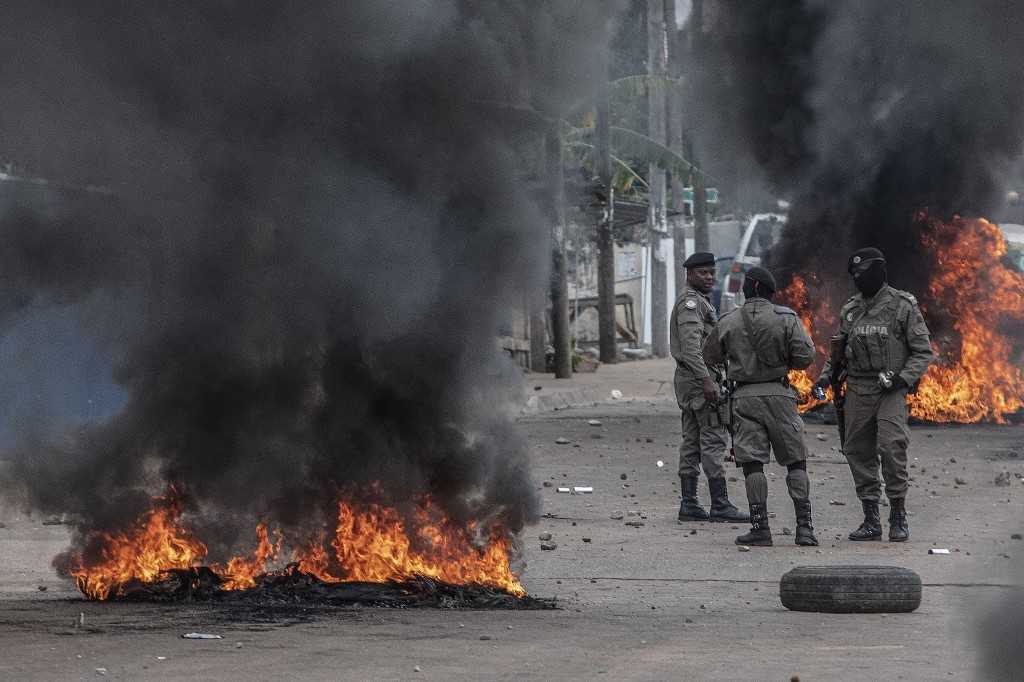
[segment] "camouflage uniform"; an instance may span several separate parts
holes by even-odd
[[[880,462],[887,498],[903,500],[907,492],[907,450],[910,432],[907,423],[907,388],[884,390],[879,384],[879,372],[890,371],[902,378],[908,388],[915,386],[924,374],[933,357],[929,332],[914,296],[885,284],[869,301],[857,293],[845,303],[840,312],[840,334],[847,336],[845,353],[848,369],[845,409],[846,420],[844,452],[853,476],[858,497],[864,501],[878,503],[880,494],[879,469]],[[821,376],[828,376],[832,365],[827,361]]]
[[[723,316],[706,341],[703,355],[708,364],[727,364],[729,382],[735,382],[732,400],[732,432],[737,464],[743,466],[754,531],[764,538],[756,544],[771,544],[767,514],[767,481],[762,468],[769,460],[769,451],[773,452],[778,463],[788,468],[787,485],[797,513],[798,544],[817,544],[811,525],[804,426],[797,409],[797,393],[789,386],[786,378],[790,369],[804,369],[812,363],[815,355],[814,345],[802,323],[794,311],[761,298],[749,298],[743,306]],[[742,545],[750,540],[736,539]]]

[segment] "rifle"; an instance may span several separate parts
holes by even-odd
[[[845,353],[847,338],[846,334],[838,334],[830,338],[830,351],[831,369],[829,380],[832,391],[834,405],[839,433],[841,447],[845,446],[845,389],[847,374],[847,370]]]

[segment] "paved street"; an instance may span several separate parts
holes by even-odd
[[[310,679],[697,679],[730,680],[846,679],[979,680],[974,633],[977,615],[1015,590],[1009,569],[1024,557],[1024,541],[1010,539],[1020,528],[1024,484],[1012,474],[1024,474],[1024,440],[1021,427],[964,426],[914,427],[912,448],[911,543],[849,543],[844,537],[861,520],[848,469],[838,449],[834,427],[809,424],[810,471],[819,548],[796,548],[782,529],[795,527],[781,467],[768,468],[775,548],[739,552],[732,541],[742,528],[720,524],[677,524],[676,452],[678,415],[670,399],[629,400],[638,388],[622,400],[523,416],[519,422],[530,443],[545,517],[525,533],[525,585],[532,594],[558,597],[562,610],[550,612],[502,612],[382,609],[233,611],[204,604],[161,606],[85,602],[48,567],[65,542],[65,527],[45,525],[5,507],[0,515],[0,679],[94,679],[99,675],[124,679],[261,679],[291,677]],[[897,565],[918,570],[925,584],[921,609],[905,615],[833,615],[788,612],[778,602],[778,579],[794,565],[843,563]],[[602,392],[631,369],[625,365],[589,380]],[[224,640],[190,642],[179,637],[189,631],[222,633]],[[567,495],[555,492],[558,485],[593,485],[594,494]],[[658,373],[652,361],[632,364],[637,377]],[[541,552],[537,535],[551,532],[558,548]],[[744,504],[741,479],[729,484],[733,500]],[[996,486],[995,477],[1004,470],[1011,472],[1010,486]],[[949,556],[928,555],[929,547],[950,548]]]

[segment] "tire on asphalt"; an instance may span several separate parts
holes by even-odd
[[[780,582],[780,597],[783,605],[789,610],[811,612],[844,613],[901,613],[912,612],[921,605],[921,577],[913,571],[902,567],[876,566],[809,566],[797,567],[784,574]]]

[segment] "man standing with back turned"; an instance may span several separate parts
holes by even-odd
[[[933,357],[929,332],[914,295],[888,286],[885,256],[877,248],[863,248],[849,258],[848,269],[859,292],[846,301],[840,312],[840,330],[833,342],[842,348],[840,356],[846,363],[845,432],[844,452],[850,467],[864,514],[864,522],[848,536],[851,541],[880,540],[882,533],[879,512],[880,485],[878,475],[880,462],[890,506],[889,541],[902,542],[910,538],[905,508],[907,489],[907,450],[910,434],[907,422],[907,393],[922,377]],[[830,359],[823,368],[816,387],[827,387],[834,368]]]
[[[724,467],[728,435],[719,410],[721,389],[702,357],[702,345],[717,321],[717,315],[708,297],[715,283],[715,259],[712,253],[697,252],[685,260],[687,285],[675,303],[670,319],[670,349],[676,363],[674,385],[677,402],[682,412],[682,439],[679,450],[679,471],[682,499],[678,515],[679,521],[702,521],[737,522],[748,521],[749,517],[730,502]],[[697,496],[699,476],[701,465],[708,480],[711,502],[710,514],[700,506]]]
[[[728,378],[732,385],[733,441],[737,464],[743,468],[752,527],[750,532],[735,539],[738,545],[769,546],[773,544],[767,513],[767,481],[763,469],[773,451],[776,461],[788,469],[786,483],[795,508],[796,522],[796,545],[818,546],[812,524],[803,422],[798,413],[796,391],[789,386],[787,376],[790,369],[806,369],[814,359],[815,349],[807,331],[795,312],[788,308],[771,304],[776,284],[771,272],[755,266],[746,272],[743,287],[745,305],[723,316],[704,345],[704,360],[710,364],[727,363]]]

